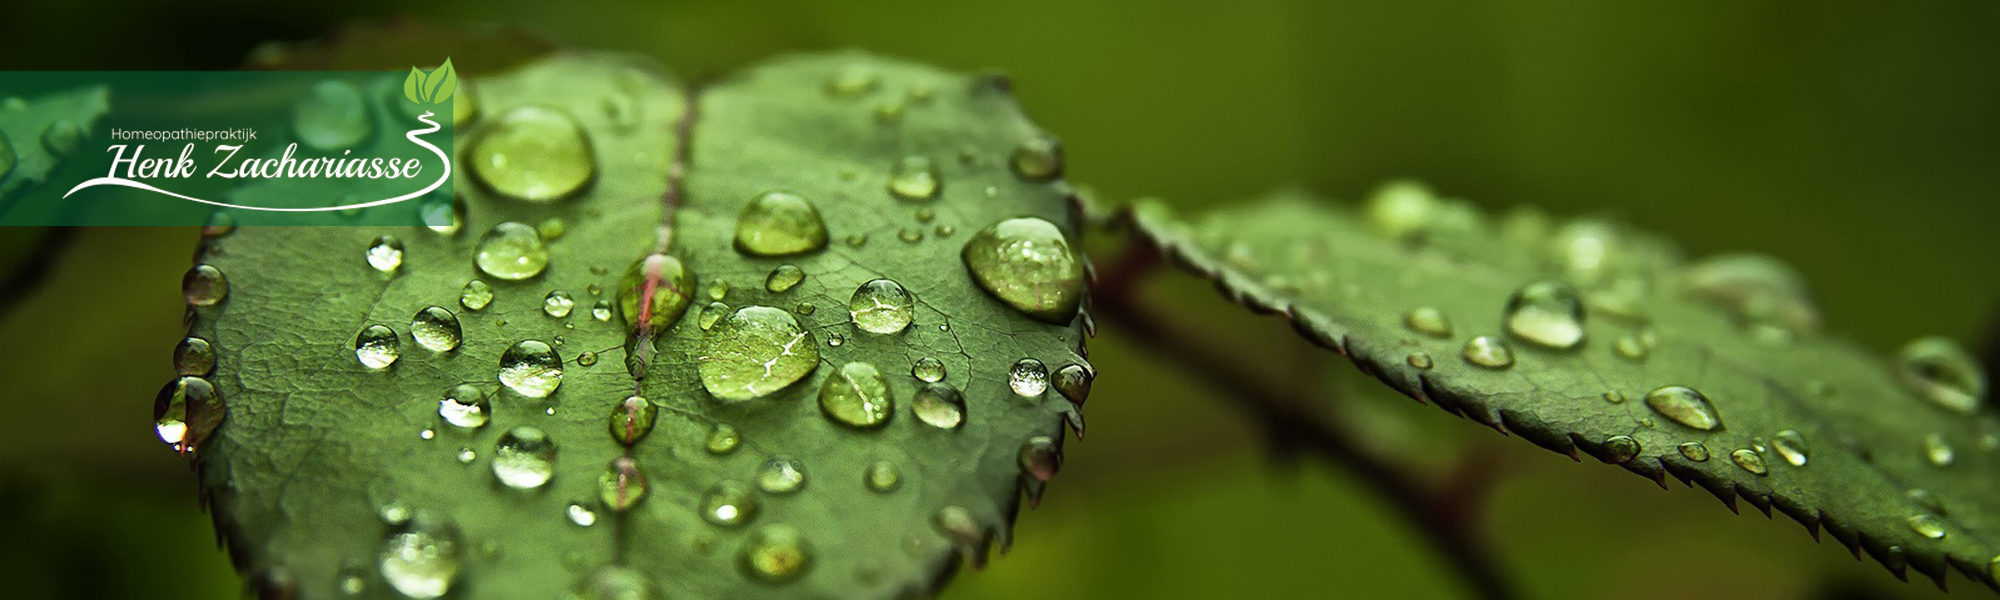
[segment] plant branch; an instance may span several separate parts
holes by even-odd
[[[1394,460],[1358,443],[1345,424],[1322,411],[1307,410],[1313,399],[1271,383],[1269,378],[1259,377],[1236,358],[1186,327],[1196,320],[1177,318],[1140,298],[1137,290],[1144,277],[1157,269],[1162,259],[1159,250],[1142,242],[1132,242],[1114,265],[1102,273],[1093,290],[1093,315],[1117,327],[1141,343],[1137,345],[1203,379],[1219,393],[1234,400],[1271,434],[1273,443],[1281,449],[1313,452],[1349,470],[1415,527],[1464,577],[1474,597],[1498,600],[1516,597],[1485,545],[1472,518],[1476,495],[1485,487],[1483,463],[1469,465],[1437,485],[1422,482]]]

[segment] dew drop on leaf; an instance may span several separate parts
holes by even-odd
[[[1652,411],[1668,419],[1684,426],[1703,431],[1712,431],[1722,428],[1722,421],[1718,413],[1707,397],[1697,390],[1685,386],[1671,385],[1655,389],[1645,397],[1645,402]]]
[[[206,376],[213,372],[216,362],[215,350],[211,344],[203,338],[190,336],[183,339],[176,347],[174,353],[174,362],[176,374],[186,376]]]
[[[737,429],[727,424],[717,423],[710,430],[705,440],[704,447],[710,454],[719,455],[725,455],[734,452],[741,443],[741,436]]]
[[[1772,437],[1770,447],[1783,459],[1789,464],[1796,467],[1802,467],[1806,465],[1809,457],[1809,451],[1805,440],[1801,434],[1794,430],[1783,430]]]
[[[454,236],[461,230],[467,218],[468,208],[462,197],[454,193],[449,196],[437,195],[425,201],[419,208],[420,219],[429,230],[447,236]]]
[[[1909,516],[1906,521],[1912,531],[1928,539],[1941,539],[1947,536],[1942,521],[1933,515],[1923,514]]]
[[[596,162],[592,145],[581,125],[569,114],[548,106],[528,105],[511,110],[483,128],[483,133],[474,141],[469,162],[476,179],[491,189],[509,197],[530,202],[551,202],[568,197],[585,187],[596,174]]]
[[[722,527],[737,527],[753,520],[758,511],[759,505],[754,492],[750,487],[740,482],[731,480],[724,480],[717,483],[704,493],[701,503],[701,517],[710,523]]]
[[[765,280],[765,287],[768,292],[781,294],[789,291],[804,280],[805,274],[803,270],[793,265],[786,264],[777,267],[770,271]]]
[[[396,362],[400,354],[400,343],[398,334],[389,327],[379,324],[372,324],[363,328],[357,335],[354,342],[354,351],[360,363],[369,369],[383,369]]]
[[[1470,364],[1489,369],[1506,369],[1512,367],[1515,361],[1512,347],[1505,340],[1492,336],[1477,336],[1467,341],[1461,351],[1461,358]]]
[[[468,281],[463,287],[459,298],[461,306],[471,311],[480,311],[490,304],[494,297],[492,289],[482,281],[476,279]]]
[[[574,524],[580,527],[589,527],[595,524],[598,518],[597,512],[582,502],[570,502],[565,509],[565,516]]]
[[[608,322],[613,313],[610,303],[605,300],[598,300],[593,305],[591,309],[591,313],[592,318],[600,322]]]
[[[1082,299],[1083,289],[1082,264],[1070,242],[1057,225],[1038,218],[1024,217],[1001,221],[978,232],[966,244],[961,255],[963,262],[975,281],[984,290],[1011,307],[1043,321],[1060,324],[1067,323],[1072,319]]]
[[[609,418],[608,429],[612,437],[623,445],[631,446],[651,432],[657,418],[658,408],[654,403],[641,396],[634,395],[626,398],[614,407]]]
[[[615,512],[625,512],[643,500],[649,492],[649,481],[634,459],[628,456],[621,456],[612,460],[603,474],[599,476],[598,486],[599,498],[603,505]]]
[[[154,411],[156,431],[161,440],[177,451],[184,453],[197,449],[224,420],[226,413],[221,396],[209,381],[201,377],[185,376],[174,379],[164,386],[156,396]]]
[[[722,318],[731,312],[731,307],[724,303],[720,302],[712,302],[704,308],[698,318],[698,324],[699,328],[705,331],[710,329]]]
[[[540,488],[553,477],[557,452],[557,444],[538,428],[523,426],[506,431],[498,440],[490,462],[492,470],[497,480],[507,487],[524,490]]]
[[[375,238],[366,250],[365,257],[368,264],[376,270],[383,273],[396,273],[402,265],[404,257],[404,245],[397,237],[385,235]]]
[[[1600,458],[1605,462],[1611,464],[1623,464],[1638,456],[1642,449],[1636,439],[1627,435],[1615,435],[1605,439],[1602,445],[1602,454]]]
[[[1412,309],[1405,313],[1403,320],[1405,327],[1417,333],[1437,338],[1449,338],[1453,332],[1453,325],[1447,314],[1440,309],[1433,307],[1426,306]]]
[[[382,580],[406,597],[416,599],[439,598],[449,593],[459,574],[462,555],[462,542],[455,526],[429,513],[420,511],[398,530],[392,532],[384,542],[378,560]]]
[[[797,491],[805,485],[807,479],[803,463],[796,459],[782,456],[768,459],[760,467],[757,474],[757,486],[765,492],[776,494],[789,494]]]
[[[932,162],[927,156],[911,155],[903,158],[896,163],[891,172],[888,185],[889,191],[897,197],[912,200],[929,200],[938,196],[942,183]]]
[[[701,354],[697,358],[697,369],[703,385],[713,396],[726,400],[745,400],[760,397],[795,383],[817,367],[819,360],[817,342],[811,332],[803,328],[792,314],[783,310],[762,306],[747,306],[724,318],[704,334]]]
[[[1046,367],[1041,361],[1031,358],[1023,358],[1013,364],[1009,370],[1009,387],[1017,396],[1032,398],[1040,397],[1046,390],[1048,386],[1048,372]]]
[[[1923,453],[1927,461],[1932,465],[1942,467],[1951,465],[1955,461],[1956,451],[1941,434],[1933,432],[1925,435],[1922,440]]]
[[[435,305],[420,310],[413,316],[410,329],[413,340],[421,347],[434,352],[448,352],[458,348],[462,339],[462,329],[456,316],[447,309]]]
[[[1035,436],[1024,442],[1018,453],[1017,460],[1021,469],[1039,481],[1049,481],[1060,467],[1060,455],[1052,438],[1044,436]]]
[[[788,581],[802,574],[809,565],[811,555],[801,532],[790,526],[773,524],[761,527],[752,533],[745,542],[742,552],[743,567],[757,578],[768,581]]]
[[[490,421],[491,407],[486,393],[478,387],[468,384],[459,384],[448,390],[440,400],[438,412],[441,418],[450,425],[463,429],[475,429],[483,427]]]
[[[856,326],[865,331],[882,334],[898,333],[908,327],[914,316],[914,300],[908,291],[897,282],[887,279],[874,279],[857,287],[850,299],[849,305],[851,317]]]
[[[962,425],[965,419],[963,395],[955,388],[945,383],[930,383],[919,388],[915,393],[912,400],[912,411],[920,420],[928,425],[942,429],[955,429]]]
[[[695,276],[680,259],[671,254],[655,253],[642,257],[631,264],[621,278],[617,298],[621,315],[630,328],[652,331],[662,331],[682,316],[691,302]]]
[[[1538,281],[1526,285],[1513,292],[1508,301],[1504,315],[1504,327],[1513,336],[1540,346],[1556,349],[1571,349],[1580,344],[1585,336],[1583,303],[1575,289],[1563,283],[1552,281]]]
[[[1898,356],[1899,371],[1904,382],[1920,396],[1943,408],[1963,414],[1972,414],[1978,411],[1985,399],[1987,382],[1984,374],[1978,365],[1956,342],[1940,337],[1928,337],[1915,340],[1903,347]]]
[[[887,382],[873,365],[861,362],[850,362],[840,367],[833,375],[824,380],[818,398],[821,410],[831,421],[855,428],[875,428],[886,424],[893,412],[893,402]]]
[[[207,264],[193,266],[184,276],[182,282],[183,295],[188,304],[198,307],[214,306],[226,299],[229,293],[229,285],[225,276],[219,269]]]
[[[1762,456],[1759,452],[1753,449],[1745,448],[1732,451],[1729,457],[1737,466],[1750,473],[1761,476],[1767,475],[1768,471]]]
[[[563,371],[561,358],[549,344],[536,340],[523,340],[512,345],[501,355],[497,371],[497,379],[508,388],[523,396],[531,398],[543,398],[556,390],[560,383]]]
[[[765,193],[750,201],[739,214],[735,228],[735,246],[739,252],[755,256],[783,256],[811,252],[825,248],[828,238],[824,222],[816,207],[802,196],[787,192],[774,191]]]
[[[575,599],[580,600],[652,600],[661,596],[651,580],[642,573],[632,568],[615,565],[606,565],[597,568],[580,582],[575,592]]]
[[[567,292],[560,290],[553,290],[545,296],[542,305],[543,312],[549,317],[558,318],[567,317],[573,309],[575,303],[573,299]]]
[[[1616,339],[1613,346],[1615,353],[1622,358],[1634,362],[1643,362],[1649,354],[1650,350],[1638,336],[1627,334]]]
[[[1705,462],[1709,460],[1711,455],[1707,447],[1699,442],[1686,442],[1678,445],[1678,450],[1683,457],[1694,462]]]
[[[943,380],[946,376],[946,367],[938,358],[926,356],[913,362],[911,372],[912,376],[927,383],[935,383]]]
[[[865,484],[870,490],[881,493],[896,491],[902,484],[900,470],[894,463],[887,461],[875,461],[865,469],[863,478]]]
[[[1063,168],[1063,157],[1060,145],[1053,139],[1038,137],[1024,141],[1015,148],[1010,156],[1010,166],[1016,175],[1026,181],[1046,181],[1061,175]]]
[[[1053,379],[1053,384],[1057,391],[1073,404],[1081,406],[1086,402],[1094,381],[1094,372],[1085,366],[1073,363],[1063,367],[1056,372]]]
[[[540,275],[546,269],[550,256],[540,235],[534,228],[522,223],[509,221],[498,224],[483,235],[475,250],[475,264],[482,273],[498,279],[513,281],[524,280]]]
[[[1419,351],[1409,353],[1406,357],[1406,363],[1415,368],[1422,370],[1429,370],[1435,365],[1429,353]]]

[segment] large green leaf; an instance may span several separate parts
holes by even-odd
[[[1364,213],[1285,190],[1258,204],[1179,221],[1159,202],[1142,202],[1121,215],[1131,228],[1246,307],[1286,317],[1301,334],[1348,357],[1359,367],[1402,393],[1572,457],[1584,452],[1662,483],[1670,475],[1711,491],[1731,506],[1741,497],[1767,513],[1773,508],[1882,562],[1899,576],[1911,567],[1942,582],[1948,565],[1992,587],[2000,566],[2000,422],[1982,400],[1984,383],[1961,350],[1938,339],[1919,341],[1897,357],[1882,357],[1821,331],[1817,313],[1797,276],[1770,258],[1736,255],[1683,263],[1667,243],[1602,220],[1555,221],[1529,210],[1492,220],[1462,202],[1440,199],[1418,184],[1394,183],[1379,190]],[[1697,405],[1667,387],[1684,386],[1705,396],[1720,423],[1706,423]],[[1471,345],[1477,336],[1489,336],[1512,352],[1506,362]],[[1581,329],[1571,328],[1562,299],[1580,289]],[[1509,309],[1518,290],[1522,310]]]
[[[216,350],[211,380],[227,415],[193,450],[217,525],[241,567],[268,589],[310,597],[389,597],[422,586],[399,550],[425,565],[424,550],[461,559],[449,595],[461,598],[554,598],[589,584],[592,597],[637,577],[663,598],[878,597],[927,592],[945,581],[962,556],[983,561],[990,540],[1005,541],[1023,489],[1036,498],[1057,462],[1064,427],[1089,380],[1079,319],[1038,319],[986,293],[960,260],[963,247],[988,225],[1026,215],[1044,220],[1073,240],[1078,233],[1066,183],[1033,159],[1013,169],[1015,149],[1043,141],[1000,83],[854,53],[783,59],[694,90],[620,56],[565,52],[459,87],[478,107],[478,118],[457,131],[464,222],[455,234],[415,227],[213,228],[197,260],[227,277],[226,299],[192,309],[191,333]],[[780,335],[790,357],[817,355],[802,380],[759,397],[735,401],[703,384],[732,350],[754,356],[772,348],[718,317],[753,305],[776,308],[737,314],[796,321],[810,336]],[[776,257],[745,254],[737,229],[746,205],[776,190],[816,206],[829,240],[823,248]],[[654,252],[665,230],[667,250],[693,273],[694,284],[662,288],[656,308],[685,291],[694,302],[654,335],[635,332],[639,310],[619,310],[626,268]],[[474,266],[481,238],[505,221],[531,225],[546,242],[547,268],[524,280],[506,280]],[[522,425],[539,429],[558,445],[551,481],[530,490],[501,485],[493,468],[501,436]],[[560,386],[546,398],[529,398],[496,377],[504,352],[524,339],[549,343],[563,361]],[[861,330],[849,316],[856,287],[879,277],[899,282],[915,299],[908,329],[886,334]],[[913,413],[914,363],[938,360],[964,401],[962,427],[942,429]],[[880,395],[853,362],[875,366],[894,405],[885,422],[870,428],[836,422],[822,406],[822,392]],[[621,456],[635,461],[651,493],[622,513],[601,495],[600,476]],[[440,399],[462,383],[490,396],[490,424],[465,430],[440,420]],[[432,305],[454,312],[464,343],[449,351],[429,351],[412,336],[413,318]],[[754,496],[758,508],[732,527],[704,519],[704,497],[726,481]],[[892,174],[910,157],[927,157],[938,189],[933,199],[907,199],[890,192]],[[384,369],[357,360],[357,337],[376,324],[392,329],[399,357]],[[790,494],[760,489],[761,465],[775,456],[796,459],[807,481]],[[171,384],[160,406],[168,419],[213,426],[217,413]],[[644,430],[619,424],[635,391],[659,407],[655,426],[628,449],[613,435]],[[1016,393],[1009,371],[1023,358],[1041,361],[1049,375]],[[469,281],[490,287],[492,300],[478,311],[460,302]],[[546,295],[565,291],[575,304],[566,317],[550,316]],[[804,274],[795,286],[766,285],[787,264]],[[582,127],[585,153],[559,123],[569,118]],[[592,169],[576,190],[570,189],[577,160]],[[740,436],[740,444],[716,444],[724,425]],[[376,242],[383,234],[399,238],[400,253]],[[795,535],[805,557],[780,550]],[[456,539],[451,548],[409,543]],[[402,101],[386,84],[382,101]],[[786,577],[764,571],[799,566]]]

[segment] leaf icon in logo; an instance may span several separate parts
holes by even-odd
[[[448,102],[456,88],[457,78],[449,56],[443,65],[429,73],[423,84],[424,92],[423,96],[429,103],[438,104]]]
[[[425,77],[423,73],[418,70],[413,66],[410,75],[407,76],[404,85],[404,93],[407,99],[414,103],[424,104],[423,100],[420,95],[420,91]]]

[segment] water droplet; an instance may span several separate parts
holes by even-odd
[[[760,397],[795,383],[817,367],[819,359],[817,342],[811,332],[802,328],[792,313],[771,307],[749,306],[740,309],[721,320],[704,335],[702,351],[697,358],[697,368],[704,387],[715,397],[727,400],[744,400]]]
[[[1037,137],[1026,140],[1016,147],[1009,158],[1013,172],[1019,177],[1028,181],[1045,181],[1060,176],[1063,169],[1063,157],[1060,144],[1053,139]]]
[[[207,239],[214,239],[226,236],[233,232],[236,226],[235,219],[228,213],[221,210],[217,210],[209,215],[201,231],[201,235]],[[4,150],[4,135],[0,135],[0,150]],[[6,169],[0,167],[0,177],[4,177]]]
[[[1557,349],[1571,349],[1580,344],[1584,337],[1584,304],[1575,289],[1566,284],[1553,281],[1538,281],[1523,286],[1511,295],[1506,306],[1504,323],[1507,331],[1515,337],[1545,347]]]
[[[578,365],[586,367],[594,366],[598,361],[598,354],[593,351],[585,351],[578,354],[577,361]]]
[[[396,362],[399,356],[399,335],[388,327],[380,324],[370,324],[358,333],[354,343],[355,353],[360,363],[371,369],[383,369]]]
[[[1679,445],[1678,449],[1681,455],[1687,459],[1694,462],[1706,462],[1711,456],[1707,447],[1699,442],[1686,442]]]
[[[787,264],[776,267],[768,274],[765,283],[766,290],[772,293],[786,293],[805,279],[805,272],[796,266]]]
[[[600,476],[598,484],[599,497],[604,506],[615,512],[624,512],[644,500],[650,490],[647,476],[639,468],[635,460],[628,456],[621,456],[612,460],[604,473]]]
[[[805,485],[807,479],[802,462],[796,459],[781,456],[771,458],[761,465],[757,474],[757,486],[765,492],[776,494],[789,494],[797,491]]]
[[[1607,403],[1618,404],[1625,402],[1627,398],[1622,391],[1614,390],[1603,392],[1602,397]]]
[[[895,491],[901,484],[900,470],[895,464],[888,461],[876,461],[869,465],[865,471],[863,479],[866,486],[873,491],[884,493]]]
[[[633,263],[621,278],[617,297],[621,315],[630,327],[652,331],[662,331],[682,316],[692,301],[692,292],[696,283],[694,275],[679,258],[669,254],[654,253],[643,257]]]
[[[67,119],[57,119],[46,126],[41,133],[40,140],[44,148],[52,155],[59,157],[66,156],[75,150],[84,136],[82,129],[74,122]]]
[[[600,322],[608,322],[613,313],[610,303],[605,300],[598,300],[593,305],[591,311],[592,318]]]
[[[949,224],[940,224],[935,227],[934,230],[935,235],[941,238],[952,236],[956,231],[956,227]]]
[[[898,232],[898,238],[902,241],[914,244],[922,241],[924,237],[923,230],[915,227],[903,227]]]
[[[362,567],[357,564],[349,564],[342,567],[336,575],[336,588],[343,597],[352,598],[360,597],[368,588],[369,580]]]
[[[957,545],[968,548],[983,548],[984,538],[981,526],[968,509],[954,505],[948,505],[938,510],[932,517],[933,525],[947,538]]]
[[[583,502],[571,502],[566,506],[565,513],[569,520],[574,524],[581,527],[590,527],[596,523],[598,516],[596,512]]]
[[[759,504],[753,490],[745,484],[731,480],[722,480],[713,485],[703,496],[701,504],[701,517],[712,524],[723,527],[737,527],[748,523],[754,519],[758,511]]]
[[[1082,263],[1062,230],[1052,223],[1038,218],[1024,217],[1001,221],[978,232],[966,243],[961,256],[966,267],[980,287],[1009,306],[1046,322],[1065,324],[1072,319],[1082,299],[1083,289]]]
[[[1655,412],[1681,425],[1704,431],[1712,431],[1722,428],[1722,423],[1719,414],[1706,396],[1696,390],[1683,386],[1674,385],[1661,387],[1650,392],[1645,398],[1646,405]]]
[[[214,306],[227,298],[229,291],[229,286],[226,278],[220,270],[210,265],[202,264],[192,267],[184,276],[182,282],[183,295],[188,304],[198,307]]]
[[[879,82],[879,78],[874,71],[864,66],[856,65],[846,65],[835,71],[826,81],[825,88],[829,95],[839,97],[853,97],[873,91]]]
[[[869,237],[866,233],[855,233],[849,235],[845,238],[845,242],[852,248],[860,248],[866,245]]]
[[[939,359],[932,357],[923,357],[913,362],[911,373],[913,377],[928,383],[935,383],[943,380],[946,376],[946,367]]]
[[[461,447],[456,455],[457,460],[462,464],[470,464],[476,461],[477,455],[475,451],[468,447]]]
[[[1053,380],[1053,384],[1060,394],[1077,406],[1082,406],[1088,398],[1094,379],[1094,372],[1080,364],[1069,364],[1057,371]]]
[[[733,452],[741,444],[741,435],[734,427],[727,424],[717,423],[711,429],[705,441],[705,448],[710,454],[719,455],[725,455]]]
[[[716,322],[730,313],[732,309],[727,304],[720,302],[713,302],[704,308],[698,318],[698,324],[701,330],[707,331],[712,328]]]
[[[497,378],[506,387],[523,396],[531,398],[543,398],[555,391],[560,384],[563,370],[561,358],[549,344],[536,340],[523,340],[509,347],[500,357]]]
[[[834,375],[825,379],[819,394],[819,404],[824,414],[835,422],[858,428],[875,428],[886,424],[893,411],[893,402],[887,383],[879,371],[870,363],[850,362],[839,368]]]
[[[461,290],[460,301],[461,306],[471,311],[480,311],[490,304],[494,297],[492,289],[482,281],[475,279],[466,283]]]
[[[1951,465],[1955,459],[1955,450],[1940,433],[1929,433],[1924,436],[1922,443],[1926,459],[1933,465],[1942,467]]]
[[[608,428],[613,438],[626,446],[631,446],[651,432],[656,420],[658,407],[650,401],[640,396],[634,395],[626,398],[612,409],[609,419]]]
[[[457,528],[448,521],[424,511],[418,511],[402,527],[390,534],[384,542],[377,562],[384,581],[408,598],[425,599],[442,597],[449,592],[459,574],[462,550],[462,543]]]
[[[895,281],[887,279],[874,279],[857,287],[849,302],[850,314],[856,326],[866,331],[883,334],[897,333],[908,327],[914,317],[914,300],[907,290]]]
[[[1052,478],[1060,467],[1061,456],[1052,438],[1044,436],[1037,436],[1029,439],[1021,447],[1018,453],[1017,462],[1022,470],[1041,481],[1047,481]]]
[[[796,529],[789,526],[773,524],[761,527],[746,540],[742,553],[742,559],[745,569],[758,578],[768,581],[786,581],[799,576],[809,566],[811,554],[801,533]]]
[[[435,195],[424,202],[419,208],[420,219],[430,231],[453,237],[460,231],[467,219],[468,207],[462,197],[454,193],[449,196]]]
[[[483,235],[475,251],[475,265],[484,274],[502,280],[524,280],[540,275],[546,268],[550,257],[543,240],[535,229],[525,224],[511,221],[498,224]]]
[[[365,258],[370,266],[382,273],[395,273],[403,263],[404,251],[403,243],[397,237],[385,235],[375,238],[367,249]]]
[[[1679,278],[1683,292],[1730,312],[1741,325],[1768,330],[1759,336],[1769,336],[1774,332],[1785,337],[1816,330],[1819,322],[1818,308],[1811,298],[1803,277],[1788,265],[1773,257],[1756,254],[1730,254],[1705,258],[1687,267]]]
[[[176,347],[174,353],[174,363],[177,374],[187,376],[205,376],[213,372],[216,362],[215,352],[211,344],[205,339],[190,336],[183,339]]]
[[[545,297],[542,304],[543,312],[550,317],[561,318],[568,316],[574,307],[574,300],[568,293],[561,290],[555,290],[548,293]]]
[[[735,229],[735,246],[740,252],[760,256],[778,256],[798,254],[819,250],[826,245],[828,237],[822,217],[811,202],[796,194],[775,191],[763,194],[749,202],[739,214]]]
[[[1614,350],[1619,357],[1635,362],[1641,362],[1649,355],[1649,349],[1638,336],[1627,334],[1619,337],[1614,344]]]
[[[654,583],[644,574],[632,568],[614,565],[606,565],[597,568],[587,577],[580,582],[574,594],[574,600],[652,600],[660,597],[660,593]]]
[[[1418,369],[1425,370],[1431,369],[1434,364],[1430,355],[1424,352],[1419,351],[1409,353],[1406,358],[1406,362],[1411,366]]]
[[[339,80],[325,80],[315,84],[293,109],[293,124],[300,142],[311,148],[324,151],[338,151],[354,147],[368,137],[372,131],[372,119],[362,92],[354,84]]]
[[[1642,449],[1636,439],[1626,435],[1615,435],[1605,439],[1602,445],[1602,453],[1600,457],[1604,462],[1611,464],[1623,464],[1638,456]]]
[[[154,411],[156,431],[161,440],[182,454],[196,450],[224,420],[226,412],[221,396],[208,380],[198,377],[178,377],[164,386],[156,396]]]
[[[569,114],[548,106],[528,105],[513,109],[485,127],[481,135],[474,140],[469,165],[476,179],[495,191],[514,198],[531,202],[552,202],[572,195],[587,185],[595,177],[596,162],[592,145],[581,125]]]
[[[498,440],[490,463],[495,477],[503,484],[511,488],[527,490],[538,488],[547,483],[554,475],[554,463],[557,457],[557,444],[538,428],[523,426],[508,430]]]
[[[1771,441],[1771,447],[1788,463],[1796,467],[1802,467],[1806,465],[1808,460],[1808,448],[1802,435],[1794,430],[1785,430],[1776,434]]]
[[[1768,471],[1761,454],[1753,449],[1744,448],[1733,451],[1730,455],[1731,460],[1738,466],[1746,471],[1759,476],[1767,475]]]
[[[448,390],[440,401],[438,412],[441,418],[449,424],[462,429],[474,429],[484,427],[490,420],[491,409],[487,394],[477,387],[469,384],[459,384]]]
[[[1912,530],[1922,536],[1929,539],[1942,539],[1947,535],[1941,520],[1934,516],[1926,514],[1918,514],[1908,517],[1907,523]]]
[[[434,438],[436,434],[434,429],[428,428],[419,431],[419,438],[423,440],[430,440]]]
[[[1515,361],[1511,346],[1505,340],[1492,336],[1478,336],[1469,340],[1462,349],[1461,358],[1470,364],[1490,369],[1506,369],[1512,367]]]
[[[929,200],[935,198],[940,191],[941,181],[930,159],[919,155],[910,155],[898,161],[891,173],[888,186],[890,192],[900,198],[915,200]]]
[[[1453,332],[1453,325],[1447,314],[1438,308],[1425,306],[1412,309],[1404,314],[1404,324],[1411,331],[1437,338],[1449,338]]]
[[[421,347],[436,352],[450,352],[461,344],[462,332],[460,324],[455,315],[448,310],[437,306],[430,306],[419,311],[414,315],[410,327],[412,338]]]
[[[1009,371],[1009,385],[1013,392],[1019,396],[1032,398],[1041,396],[1046,390],[1048,386],[1048,372],[1045,366],[1041,361],[1031,358],[1023,358],[1012,365]]]
[[[943,429],[957,429],[964,421],[964,402],[962,394],[955,388],[948,384],[938,383],[930,383],[919,388],[912,398],[912,410],[917,417],[926,424]]]
[[[1898,359],[1899,371],[1904,381],[1919,395],[1937,405],[1962,414],[1973,414],[1983,405],[1987,383],[1980,367],[1956,342],[1940,337],[1926,337],[1912,341],[1901,350]]]

